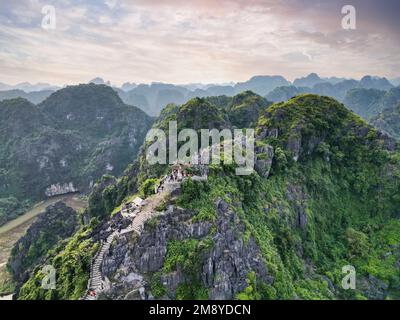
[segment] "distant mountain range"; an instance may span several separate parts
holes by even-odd
[[[112,86],[110,81],[105,80],[99,77],[93,79],[88,83],[111,86],[118,94],[125,104],[136,106],[152,116],[157,116],[165,105],[169,103],[182,104],[195,97],[203,97],[225,95],[230,97],[248,90],[265,97],[272,102],[285,101],[300,93],[311,93],[333,97],[340,101],[344,101],[349,90],[356,89],[374,89],[387,91],[400,83],[400,78],[394,79],[390,81],[385,78],[370,76],[366,76],[359,80],[341,78],[337,77],[323,78],[314,72],[304,77],[296,79],[292,83],[281,76],[255,76],[245,82],[221,84],[202,84],[198,83],[183,85],[179,85],[164,83],[139,84],[127,82],[120,87]],[[48,84],[36,84],[22,83],[18,85],[10,86],[0,83],[0,100],[18,97],[24,98],[35,104],[42,101],[59,88]]]
[[[266,95],[266,98],[274,102],[285,101],[298,94],[303,93],[311,93],[333,97],[340,101],[344,100],[349,90],[356,89],[367,89],[388,90],[394,87],[386,78],[382,78],[367,76],[363,77],[360,81],[348,79],[344,79],[340,81],[335,81],[339,79],[337,78],[333,81],[319,78],[317,74],[310,74],[309,76],[295,80],[292,86],[277,87]]]
[[[400,87],[395,87],[387,91],[375,89],[356,88],[356,89],[349,90],[344,100],[344,104],[349,108],[362,117],[367,120],[377,116],[380,113],[386,109],[391,109],[400,103]]]
[[[399,86],[400,84],[400,77],[397,78],[393,79],[390,80],[390,82],[395,86]]]
[[[10,85],[6,84],[0,82],[0,91],[13,90],[21,90],[26,92],[30,92],[46,90],[56,90],[60,89],[60,87],[46,83],[42,83],[32,84],[28,82],[25,82],[14,85]]]
[[[0,101],[8,99],[21,98],[23,98],[29,101],[34,104],[36,104],[40,103],[48,97],[54,92],[56,91],[52,90],[45,90],[29,92],[26,92],[20,89],[11,89],[13,90],[0,91]]]

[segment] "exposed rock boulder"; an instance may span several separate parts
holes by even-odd
[[[387,289],[388,289],[388,285],[381,280],[371,275],[369,275],[369,276],[365,278],[361,278],[357,283],[357,289],[361,290],[368,299],[375,300],[384,300],[388,294]]]
[[[213,237],[214,245],[210,253],[206,256],[205,263],[203,263],[201,278],[205,286],[210,289],[209,294],[209,299],[234,299],[238,293],[244,290],[247,285],[246,279],[249,272],[254,271],[261,282],[268,283],[272,283],[273,279],[269,276],[258,247],[251,236],[247,244],[241,236],[245,230],[245,226],[241,223],[236,213],[229,209],[223,200],[217,201],[217,210],[218,214],[216,235]]]
[[[297,162],[300,156],[302,144],[301,125],[297,125],[290,134],[288,138],[287,147],[288,151],[290,151],[293,155],[293,160]]]
[[[269,129],[269,130],[266,128],[261,128],[261,129],[257,135],[256,139],[261,140],[269,137],[276,138],[277,138],[279,134],[279,132],[277,128]]]
[[[255,151],[256,153],[255,169],[260,176],[264,177],[268,177],[272,166],[272,162],[274,157],[274,151],[272,146],[266,145],[264,146],[257,147]]]
[[[308,222],[308,219],[306,210],[306,206],[307,200],[305,191],[299,186],[293,185],[289,185],[286,194],[287,198],[290,202],[293,209],[295,213],[295,217],[294,226],[299,228],[303,230],[305,229]]]
[[[383,132],[379,132],[379,138],[383,141],[383,145],[386,150],[391,151],[395,151],[398,145],[398,142],[393,138],[387,134]]]

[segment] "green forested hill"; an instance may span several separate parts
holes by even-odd
[[[44,100],[54,92],[53,90],[45,90],[29,92],[26,92],[22,90],[17,89],[13,89],[13,90],[0,91],[0,101],[5,100],[20,98],[23,98],[35,104],[42,102]]]
[[[376,89],[369,89],[359,88],[350,90],[345,97],[344,104],[356,113],[363,117],[364,119],[368,119],[378,113],[382,110],[381,101],[384,95],[385,95],[385,91],[380,90]]]
[[[179,128],[205,129],[220,128],[228,128],[232,127],[241,128],[253,127],[257,121],[259,116],[271,103],[264,98],[250,91],[246,91],[232,97],[224,96],[217,96],[202,98],[193,98],[183,105],[179,106],[171,104],[162,110],[157,122],[159,127],[168,128],[168,121],[173,120],[177,120]]]
[[[23,99],[3,100],[0,105],[0,224],[1,224],[21,213],[30,202],[39,200],[54,194],[77,190],[87,191],[96,180],[106,173],[120,174],[135,157],[153,120],[137,107],[125,105],[114,91],[107,86],[91,84],[87,85],[71,86],[57,91],[37,106]]]
[[[368,120],[378,115],[379,113],[388,108],[392,108],[400,102],[400,87],[396,87],[390,89],[386,91],[375,89],[369,89],[361,88],[353,89],[347,92],[344,102],[345,106],[347,107],[365,119]]]
[[[383,110],[380,114],[375,117],[371,119],[371,124],[377,128],[381,130],[386,132],[395,138],[400,139],[400,103],[397,106]]]
[[[107,297],[122,297],[136,288],[121,276],[129,267],[143,278],[144,294],[158,298],[187,299],[380,299],[400,298],[400,154],[396,141],[373,128],[334,99],[312,95],[301,95],[282,103],[278,103],[263,109],[256,123],[256,172],[248,176],[235,176],[235,165],[222,164],[209,166],[208,180],[204,182],[185,181],[178,198],[166,200],[165,207],[172,205],[172,209],[146,225],[141,236],[132,240],[120,238],[108,254],[107,277],[112,280],[114,291],[104,292]],[[87,279],[88,271],[87,248],[92,248],[98,240],[96,228],[89,226],[75,234],[66,247],[48,258],[62,270],[59,280],[62,285],[50,295],[36,285],[42,276],[38,271],[23,285],[19,299],[69,299],[78,297],[85,292],[84,282],[67,282],[69,274],[74,274],[74,279]],[[151,169],[141,157],[138,163],[131,165],[120,179],[105,177],[95,188],[86,214],[108,221],[114,209],[148,183],[147,178],[159,178],[163,171]],[[157,126],[164,127],[170,118],[194,126],[214,123],[232,125],[217,110],[224,106],[228,109],[229,102],[223,98],[211,100],[196,99],[181,107],[170,105],[162,114]],[[351,265],[356,271],[357,285],[355,290],[344,290],[341,285],[344,275],[341,268]],[[79,262],[69,265],[69,258]]]

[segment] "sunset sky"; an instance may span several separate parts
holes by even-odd
[[[0,82],[12,84],[25,81],[34,82],[46,82],[59,85],[86,82],[98,75],[118,86],[124,82],[148,83],[154,81],[173,83],[219,83],[233,81],[244,81],[254,75],[282,75],[290,80],[314,72],[324,76],[336,76],[358,78],[367,74],[396,78],[400,76],[400,0],[350,0],[346,1],[276,0],[131,0],[64,0],[56,1],[22,0],[16,1],[0,0]],[[341,24],[342,16],[341,9],[346,3],[356,7],[357,30],[344,30]],[[56,30],[46,30],[41,27],[43,5],[54,5],[56,12]]]

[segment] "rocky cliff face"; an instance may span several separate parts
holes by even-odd
[[[220,198],[215,204],[217,215],[214,230],[213,224],[207,221],[193,221],[194,212],[177,208],[171,208],[158,218],[159,222],[147,223],[142,236],[123,236],[112,246],[106,257],[102,270],[109,280],[109,287],[104,296],[111,299],[140,299],[167,298],[174,299],[182,286],[195,282],[202,287],[210,299],[234,299],[238,293],[244,290],[248,284],[246,280],[249,273],[253,271],[262,282],[270,283],[274,280],[269,274],[261,255],[260,251],[253,238],[244,239],[245,227],[239,220],[238,215]],[[189,272],[187,267],[178,263],[172,269],[166,268],[167,252],[169,246],[172,241],[189,241],[209,243],[200,251],[196,267],[196,274]],[[158,281],[164,295],[154,290],[154,281]]]
[[[68,183],[64,183],[64,184],[57,183],[59,184],[54,184],[47,188],[45,192],[46,196],[50,197],[52,196],[65,194],[69,193],[73,193],[79,191],[79,190],[75,188],[72,182]]]
[[[272,162],[274,157],[274,150],[272,146],[266,145],[264,146],[260,146],[255,149],[256,158],[255,165],[255,169],[260,176],[267,178],[269,175],[272,166]]]

